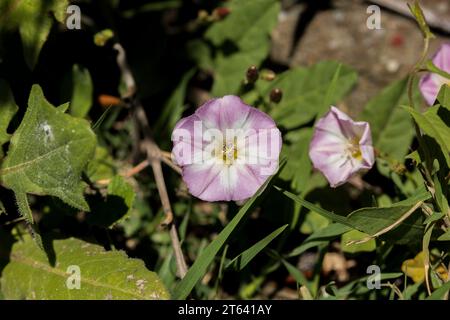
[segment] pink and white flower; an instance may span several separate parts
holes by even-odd
[[[432,73],[428,73],[421,78],[419,85],[420,90],[423,96],[429,105],[433,105],[436,99],[440,89],[443,84],[450,85],[450,80],[445,78],[438,74]],[[446,43],[441,46],[435,55],[432,60],[435,66],[444,71],[450,74],[450,43]]]
[[[322,118],[317,122],[309,150],[309,155],[314,167],[318,170],[323,173],[332,187],[336,187],[348,181],[353,175],[362,170],[369,169],[374,165],[374,153],[370,128],[368,122],[355,122],[348,116],[337,108],[332,106],[330,111]]]
[[[173,131],[172,138],[174,145],[172,153],[173,160],[182,168],[182,176],[191,194],[205,201],[238,201],[250,198],[278,168],[278,161],[282,143],[281,134],[273,120],[266,114],[259,110],[244,103],[239,97],[230,95],[210,100],[197,109],[194,114],[180,120]]]

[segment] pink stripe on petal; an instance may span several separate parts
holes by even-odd
[[[184,180],[191,194],[203,200],[210,201],[225,200],[217,195],[217,197],[213,199],[203,196],[206,191],[212,188],[216,188],[216,181],[222,169],[222,166],[218,164],[210,164],[208,165],[191,165],[183,167],[182,171]]]

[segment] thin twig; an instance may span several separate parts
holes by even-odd
[[[166,158],[171,159],[172,159],[172,153],[170,152],[161,150],[161,155]]]
[[[181,247],[176,227],[173,221],[173,214],[162,171],[161,162],[163,157],[160,149],[154,141],[151,135],[151,132],[147,116],[141,103],[135,96],[136,87],[134,78],[128,66],[125,50],[118,42],[113,46],[118,52],[117,62],[122,73],[125,82],[127,86],[127,94],[125,98],[129,99],[134,97],[134,119],[139,126],[144,137],[142,143],[144,149],[153,171],[157,187],[165,215],[163,225],[169,227],[169,232],[176,260],[177,268],[179,277],[183,278],[187,272],[187,267]]]
[[[137,174],[146,168],[150,165],[150,162],[146,159],[140,163],[123,174],[121,175],[124,177],[128,178],[133,176]],[[102,185],[108,185],[111,181],[111,179],[99,179],[101,180],[97,180],[96,183]]]
[[[182,173],[182,169],[171,161],[171,160],[164,157],[160,157],[162,158],[160,160],[171,168],[176,172],[181,175]]]

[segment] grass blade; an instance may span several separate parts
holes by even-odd
[[[267,246],[271,243],[270,242],[283,232],[289,224],[287,224],[277,229],[261,240],[237,256],[231,261],[227,264],[226,269],[235,264],[236,269],[240,271],[260,252]]]

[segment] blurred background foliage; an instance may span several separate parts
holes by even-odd
[[[375,92],[360,105],[347,97],[367,81],[367,70],[360,81],[361,61],[335,61],[322,57],[312,63],[304,60],[301,66],[281,61],[274,50],[283,50],[275,37],[281,23],[300,10],[299,19],[289,36],[297,38],[307,37],[308,27],[318,13],[342,10],[338,1],[217,0],[122,1],[118,0],[72,1],[81,10],[81,30],[70,30],[66,25],[68,0],[1,0],[0,10],[0,159],[5,171],[14,160],[47,152],[40,139],[24,128],[34,120],[25,118],[31,108],[39,115],[43,115],[44,105],[60,106],[48,119],[56,119],[52,128],[77,128],[65,141],[73,142],[79,134],[95,133],[96,142],[75,143],[69,160],[64,153],[19,175],[3,174],[0,192],[0,272],[3,296],[7,298],[68,298],[72,296],[50,294],[58,285],[58,279],[43,275],[46,288],[36,289],[39,283],[23,284],[17,278],[21,274],[27,283],[36,271],[19,263],[29,256],[45,265],[47,259],[31,241],[16,205],[21,196],[31,209],[29,219],[36,221],[50,265],[64,269],[68,256],[90,264],[89,255],[112,255],[105,263],[111,272],[126,262],[118,250],[124,250],[127,256],[144,260],[145,267],[129,265],[143,274],[129,274],[133,286],[120,288],[111,293],[91,289],[74,298],[144,298],[191,297],[199,299],[231,298],[406,299],[426,297],[423,257],[424,216],[418,211],[390,233],[358,245],[347,243],[376,233],[389,225],[412,207],[411,199],[426,200],[422,177],[410,160],[403,160],[417,145],[413,124],[407,111],[399,106],[408,105],[406,73],[398,72],[391,83]],[[171,152],[170,135],[177,121],[211,97],[234,94],[271,115],[282,131],[284,143],[282,156],[287,162],[272,183],[317,207],[293,200],[270,186],[242,219],[207,263],[203,254],[207,247],[238,213],[241,204],[202,202],[190,196],[178,173],[165,165],[164,174],[184,254],[189,266],[199,260],[205,268],[187,275],[196,279],[193,290],[179,280],[169,233],[160,223],[165,219],[151,167],[136,174],[128,174],[133,167],[145,159],[133,116],[126,78],[120,65],[120,47],[124,49],[129,67],[136,83],[137,95],[145,109],[155,141],[162,150]],[[331,189],[322,175],[313,170],[307,153],[315,120],[326,112],[332,103],[371,124],[374,144],[381,154],[374,169],[336,189]],[[47,177],[38,177],[39,172],[61,172],[57,178],[64,181],[64,168],[84,168],[80,179],[71,185],[82,186],[87,206],[73,204],[58,192],[68,190],[61,181],[52,186]],[[432,287],[437,289],[448,280],[448,241],[434,241],[430,249]],[[380,290],[370,290],[366,283],[369,265],[380,266],[383,286]],[[13,141],[37,145],[13,152]],[[256,82],[245,74],[252,65],[260,72]],[[360,208],[371,208],[353,214],[353,220],[338,220]],[[33,94],[40,91],[32,84],[39,84],[48,103]],[[416,88],[413,96],[418,105],[424,104]],[[321,46],[319,36],[327,27],[317,31],[317,47]],[[281,91],[281,100],[273,97],[277,89]],[[418,58],[419,54],[412,45],[409,50]],[[118,283],[119,275],[106,281]],[[83,240],[89,250],[74,237]],[[33,180],[26,187],[24,179]],[[57,113],[66,110],[67,117]],[[352,50],[359,51],[357,43]]]

